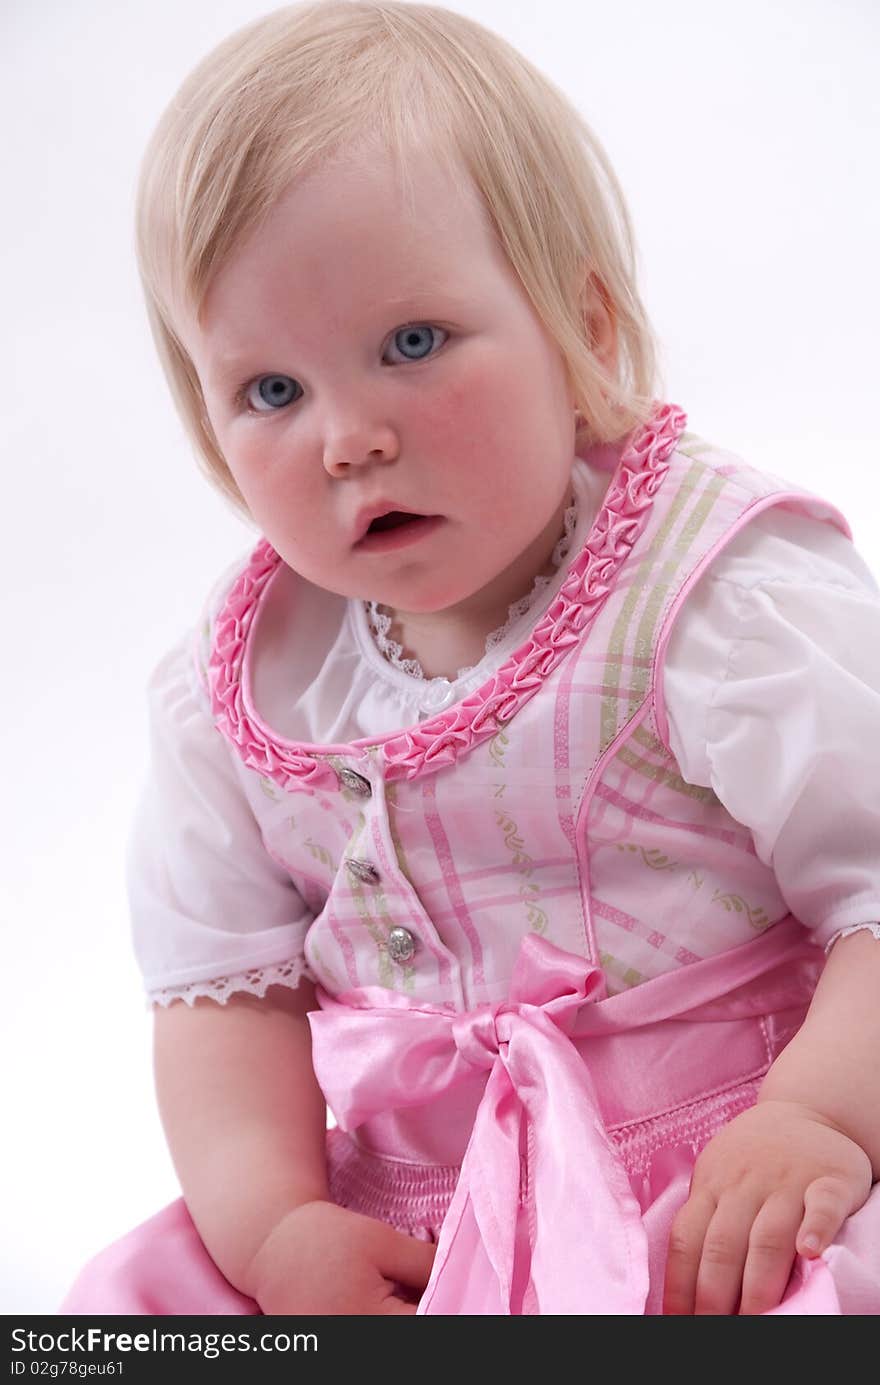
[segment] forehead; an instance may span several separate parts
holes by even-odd
[[[482,200],[467,174],[422,148],[406,155],[402,167],[385,152],[346,152],[293,183],[279,198],[261,225],[230,255],[213,280],[199,316],[203,325],[223,311],[245,286],[258,294],[272,267],[295,271],[295,278],[311,298],[322,295],[328,304],[334,301],[341,283],[362,302],[374,298],[387,304],[440,290],[468,292],[491,265],[503,270],[507,265]]]

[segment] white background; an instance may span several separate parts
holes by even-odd
[[[152,1098],[149,1023],[129,947],[123,876],[124,839],[146,762],[145,679],[162,652],[194,618],[219,569],[251,543],[251,534],[201,478],[167,396],[143,315],[131,246],[133,190],[140,153],[159,114],[188,70],[216,42],[265,8],[247,0],[45,0],[38,6],[15,0],[2,8],[0,123],[4,136],[2,199],[2,341],[3,573],[2,866],[4,1110],[1,1312],[53,1312],[83,1260],[178,1194]],[[640,246],[644,295],[662,343],[665,396],[686,408],[693,430],[843,507],[869,566],[880,576],[880,498],[877,399],[880,215],[877,190],[879,9],[874,0],[614,0],[472,0],[457,7],[512,40],[574,100],[603,141],[624,185]]]

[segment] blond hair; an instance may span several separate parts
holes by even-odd
[[[513,269],[565,362],[582,422],[577,444],[614,441],[651,416],[657,362],[653,333],[636,288],[634,240],[621,187],[600,144],[566,97],[507,42],[470,19],[440,7],[392,0],[311,0],[270,13],[227,38],[192,71],[163,115],[144,154],[137,195],[136,248],[151,328],[180,415],[210,478],[240,507],[245,506],[213,435],[197,374],[173,324],[180,307],[197,317],[216,273],[294,180],[349,147],[373,141],[393,157],[406,187],[406,151],[427,140],[449,169],[468,172]],[[599,292],[616,320],[617,363],[609,375],[592,350],[584,309],[590,292]]]

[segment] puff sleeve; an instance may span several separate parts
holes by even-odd
[[[127,878],[134,947],[149,1001],[163,1005],[179,997],[190,1003],[201,994],[223,1002],[234,990],[262,995],[270,984],[296,985],[307,971],[303,956],[304,939],[313,917],[287,874],[266,852],[256,820],[242,788],[231,752],[213,725],[205,693],[196,674],[190,637],[164,656],[149,681],[151,772],[136,814],[127,852]]]
[[[879,937],[880,903],[880,594],[875,578],[849,540],[831,525],[776,507],[755,518],[720,554],[687,597],[669,642],[663,680],[671,749],[689,783],[711,787],[732,816],[751,829],[758,857],[772,867],[785,902],[820,945],[828,946],[844,931],[867,925]]]

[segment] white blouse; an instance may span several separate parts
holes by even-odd
[[[733,817],[752,830],[757,856],[772,867],[787,905],[827,945],[852,928],[868,927],[880,938],[880,655],[880,590],[871,570],[849,540],[831,525],[772,506],[747,524],[705,572],[677,615],[662,676],[671,747],[686,782],[711,788]],[[310,918],[285,872],[268,857],[235,774],[231,749],[214,729],[206,698],[193,671],[193,637],[187,636],[159,664],[150,682],[153,769],[131,836],[128,876],[135,947],[149,995],[168,1001],[163,976],[181,977],[174,942],[187,957],[197,983],[258,969],[278,928],[292,929],[302,938]],[[506,627],[489,638],[484,659],[454,679],[426,679],[381,652],[366,606],[299,583],[295,632],[285,628],[282,583],[261,644],[272,654],[254,662],[254,701],[273,728],[284,737],[311,744],[341,743],[402,729],[466,697],[511,655],[551,603],[566,574],[565,554],[578,552],[589,533],[608,486],[608,474],[578,459],[573,475],[576,504],[556,552],[561,566],[512,609]],[[269,979],[295,985],[304,968],[294,959]],[[219,993],[217,987],[186,987],[186,995]]]

